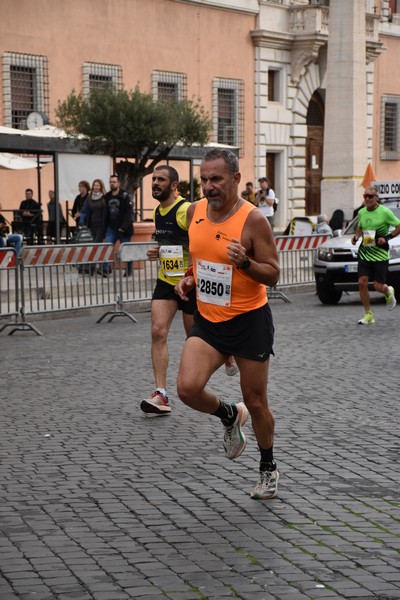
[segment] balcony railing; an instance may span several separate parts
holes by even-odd
[[[292,34],[308,36],[317,34],[328,35],[329,15],[329,9],[325,6],[316,6],[311,5],[305,6],[292,7],[290,10],[290,30]]]

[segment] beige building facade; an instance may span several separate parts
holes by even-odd
[[[336,127],[351,113],[355,119],[343,136],[343,151],[349,137],[353,136],[352,148],[355,156],[349,154],[346,177],[352,181],[352,193],[341,203],[340,188],[337,188],[337,207],[343,208],[346,218],[350,218],[354,207],[360,204],[362,190],[360,186],[367,164],[371,162],[379,179],[398,179],[400,163],[400,114],[397,110],[400,86],[400,66],[397,60],[400,48],[399,25],[400,3],[393,0],[364,0],[357,4],[364,13],[365,35],[357,35],[356,20],[351,18],[356,3],[337,0],[263,0],[252,37],[255,45],[256,111],[256,171],[261,174],[265,160],[281,199],[281,206],[276,216],[277,225],[283,227],[287,220],[296,216],[317,214],[328,205],[330,213],[333,209],[331,192],[325,205],[322,197],[324,173],[324,158],[330,162],[327,177],[340,179],[342,175],[340,164],[343,160],[339,143],[336,158],[330,154],[333,144],[327,145],[325,114],[329,79],[332,86],[342,86],[347,93],[345,102],[340,102],[331,107],[329,120],[330,138],[334,137]],[[335,73],[328,73],[328,48],[330,39],[336,41],[337,61]],[[345,63],[359,57],[362,52],[366,58],[354,68],[353,78],[343,84],[343,77],[348,77]],[[340,13],[337,26],[330,32],[330,10],[339,6]],[[340,52],[347,52],[346,46],[352,52],[345,54],[340,64]],[[365,125],[354,127],[361,119]],[[347,29],[351,21],[354,29]]]
[[[250,33],[254,28],[258,2],[245,0],[229,2],[182,2],[178,0],[47,0],[2,0],[0,27],[0,50],[3,88],[0,97],[0,125],[25,129],[45,121],[54,124],[57,104],[73,90],[87,95],[92,88],[112,81],[118,88],[133,89],[138,85],[141,91],[150,93],[155,98],[186,98],[200,101],[211,117],[213,126],[210,141],[238,147],[244,179],[252,179],[254,175],[254,48]],[[3,207],[17,208],[26,187],[32,187],[37,197],[36,176],[34,172],[6,173],[0,170],[0,190]],[[51,167],[44,167],[43,172],[44,200],[52,183]],[[188,163],[177,163],[181,179],[189,179]],[[149,210],[155,204],[147,187],[144,198]],[[30,113],[41,113],[37,123]]]
[[[51,0],[2,0],[0,27],[0,49],[3,91],[0,95],[0,125],[22,128],[36,125],[30,114],[39,113],[44,120],[54,124],[55,107],[73,90],[88,94],[93,87],[112,81],[119,87],[132,90],[136,85],[154,97],[199,99],[212,118],[211,142],[235,146],[239,151],[243,183],[268,174],[280,201],[276,217],[277,230],[284,228],[290,218],[306,214],[317,214],[323,205],[324,151],[326,136],[327,83],[341,77],[340,72],[328,79],[328,48],[330,36],[330,6],[342,0],[176,0]],[[400,0],[360,0],[365,10],[365,37],[355,38],[353,45],[365,43],[365,61],[355,75],[364,78],[363,85],[349,86],[348,102],[359,102],[362,88],[365,126],[354,142],[354,149],[361,146],[363,156],[352,169],[353,197],[345,200],[346,217],[359,204],[358,189],[369,161],[380,179],[397,180],[400,172],[400,45]],[[36,172],[11,173],[0,171],[0,200],[4,206],[16,208],[26,187],[36,188]],[[42,168],[44,198],[52,185],[52,165]],[[347,106],[337,105],[329,114],[329,128],[346,113]],[[182,180],[189,177],[188,163],[177,163]],[[145,204],[150,212],[153,203],[147,182],[145,186]],[[346,5],[344,1],[342,22],[346,23]],[[330,156],[330,171],[336,161]]]

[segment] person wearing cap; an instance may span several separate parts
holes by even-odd
[[[371,278],[373,282],[374,290],[384,295],[388,309],[393,310],[397,304],[393,287],[386,284],[386,278],[388,270],[389,256],[389,248],[388,241],[400,234],[400,221],[391,210],[384,206],[379,204],[379,196],[375,187],[369,187],[364,192],[365,207],[358,212],[358,221],[354,235],[352,239],[352,245],[356,244],[359,238],[362,240],[358,250],[358,281],[360,298],[365,311],[364,317],[359,320],[357,324],[368,325],[375,323],[375,319],[371,310],[368,283]],[[391,225],[394,229],[390,232]]]

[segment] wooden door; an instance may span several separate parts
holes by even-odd
[[[306,215],[316,215],[320,214],[321,198],[321,185],[323,161],[323,126],[319,125],[309,125],[307,129],[306,154],[306,179],[305,202]]]

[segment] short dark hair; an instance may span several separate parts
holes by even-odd
[[[31,192],[33,195],[33,190],[30,188],[28,188],[24,191],[27,192]]]
[[[259,184],[260,182],[264,182],[268,183],[269,181],[267,177],[262,177],[258,179]]]
[[[250,180],[249,182],[246,182],[246,186],[252,186],[253,188],[253,184]]]
[[[155,171],[161,170],[165,170],[168,172],[169,178],[171,183],[175,182],[179,182],[179,175],[176,169],[172,167],[169,165],[157,165],[154,170]]]
[[[235,153],[231,151],[226,149],[217,148],[213,148],[206,152],[203,158],[203,161],[209,161],[219,159],[221,157],[229,168],[230,171],[233,175],[239,171],[239,164],[238,159]]]
[[[89,182],[85,180],[81,180],[81,182],[80,180],[78,186],[81,185],[85,187],[88,193],[90,189],[90,184]]]
[[[120,178],[119,175],[116,173],[112,173],[110,176],[110,178],[117,178],[119,182]]]

